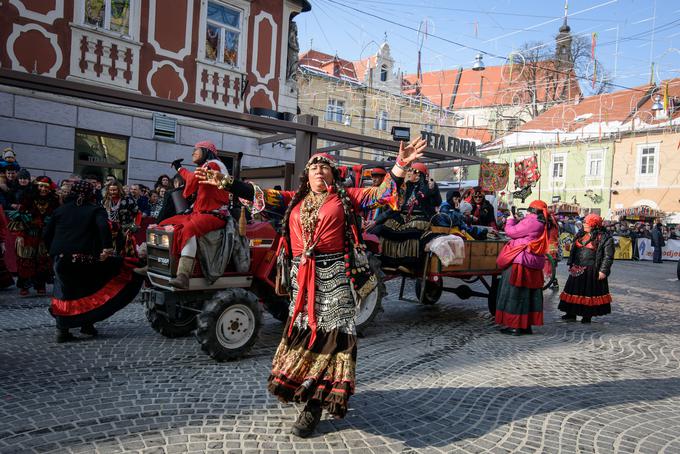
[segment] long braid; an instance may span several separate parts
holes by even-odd
[[[345,234],[346,248],[350,248],[352,244],[352,234],[351,227],[353,222],[355,221],[354,210],[345,188],[340,184],[336,181],[335,185],[336,191],[339,197],[342,204],[345,217]]]

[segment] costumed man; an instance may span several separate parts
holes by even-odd
[[[48,176],[39,176],[34,182],[31,190],[20,203],[21,208],[11,213],[9,229],[17,232],[16,245],[18,286],[20,296],[28,296],[30,287],[33,286],[38,295],[46,295],[46,283],[50,275],[50,261],[47,249],[42,239],[43,230],[50,216],[59,206],[59,199],[55,192],[56,186]]]
[[[471,198],[472,212],[471,212],[473,224],[489,227],[497,229],[493,205],[486,199],[482,191],[481,187],[475,187]]]
[[[208,185],[200,185],[193,172],[181,167],[182,158],[174,161],[172,165],[185,181],[184,197],[189,198],[196,192],[196,199],[189,214],[179,214],[162,221],[159,225],[174,225],[174,236],[172,248],[173,255],[180,255],[176,277],[170,280],[170,284],[175,288],[188,289],[197,251],[197,238],[211,231],[223,228],[230,213],[229,212],[230,194],[216,187]],[[226,166],[218,159],[216,146],[211,141],[203,141],[195,144],[195,148],[192,154],[192,160],[197,166],[224,174],[228,174]]]
[[[423,235],[429,228],[432,217],[442,202],[438,187],[434,181],[429,179],[429,170],[425,164],[416,161],[408,170],[405,181],[405,185],[400,192],[400,211],[392,211],[384,213],[376,219],[376,226],[373,231],[380,239],[382,255],[381,259],[385,267],[399,270],[406,273],[412,273],[421,263],[421,257],[425,245],[430,239],[428,235]]]
[[[55,319],[57,328],[56,343],[65,342],[74,339],[68,329],[80,327],[81,333],[91,336],[99,334],[93,324],[109,317],[132,301],[139,291],[144,280],[132,272],[137,260],[114,255],[112,237],[105,209],[96,204],[95,188],[89,181],[81,180],[73,183],[71,191],[64,205],[55,210],[46,227],[44,238],[53,262],[55,277],[50,312]]]
[[[375,225],[374,221],[380,214],[384,209],[381,205],[367,207],[364,211],[364,224],[363,226],[366,231]],[[386,170],[382,167],[376,167],[371,170],[372,187],[379,187],[384,180],[387,174]]]
[[[582,316],[582,323],[590,323],[593,316],[599,316],[611,313],[611,304],[612,298],[609,292],[608,279],[613,261],[615,250],[614,240],[610,233],[602,226],[603,221],[601,217],[595,214],[590,214],[584,219],[583,228],[574,239],[568,260],[569,276],[561,295],[558,309],[566,313],[561,319],[569,321],[575,321],[577,316]]]

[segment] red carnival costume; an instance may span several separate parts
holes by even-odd
[[[6,266],[4,259],[4,249],[2,245],[6,247],[6,243],[8,236],[7,219],[1,205],[0,208],[0,290],[14,285],[14,281],[9,271]]]
[[[47,249],[42,238],[44,228],[49,218],[55,209],[59,207],[59,200],[55,192],[56,187],[50,178],[46,176],[40,176],[34,181],[32,191],[20,201],[21,208],[14,212],[11,217],[10,229],[17,231],[16,247],[17,261],[17,287],[19,287],[21,296],[28,296],[28,290],[32,285],[39,295],[46,293],[46,283],[51,274],[50,269],[50,261]]]
[[[180,288],[187,288],[189,278],[193,269],[193,264],[196,252],[196,237],[204,235],[211,231],[223,228],[229,215],[228,207],[230,200],[230,194],[214,186],[200,184],[193,172],[180,167],[181,159],[172,164],[177,167],[178,172],[186,181],[183,196],[187,198],[196,192],[196,199],[189,214],[179,214],[162,221],[160,225],[174,225],[174,238],[172,248],[173,255],[180,255],[180,261],[178,265],[178,278],[172,280],[171,285]],[[194,162],[202,167],[225,174],[229,173],[224,164],[217,158],[215,145],[207,141],[195,144],[196,150],[202,153],[202,157]]]

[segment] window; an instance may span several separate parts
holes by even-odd
[[[377,130],[387,131],[388,115],[387,111],[382,110],[384,111],[380,111],[378,117],[376,117],[374,124],[374,128]]]
[[[82,176],[89,175],[98,176],[102,182],[109,173],[113,175],[120,181],[124,183],[126,176],[128,145],[128,139],[124,137],[108,135],[92,132],[77,130],[75,141],[75,173]]]
[[[551,170],[551,176],[553,180],[563,180],[565,175],[564,171],[565,165],[565,154],[557,154],[552,156]]]
[[[593,178],[598,178],[603,176],[602,170],[603,156],[603,150],[589,150],[587,156],[587,161],[586,176]]]
[[[639,149],[638,172],[638,176],[648,177],[656,175],[656,146],[645,146]]]
[[[85,24],[109,30],[124,35],[129,35],[130,29],[130,12],[132,0],[85,0],[85,7],[84,22]]]
[[[344,119],[345,105],[344,101],[330,98],[332,99],[329,99],[325,115],[325,119],[328,121],[332,121],[342,123]]]
[[[233,66],[238,66],[239,58],[239,43],[241,31],[241,26],[242,12],[239,10],[214,1],[209,1],[207,8],[207,17],[205,43],[205,58],[214,62],[223,63]]]
[[[388,77],[388,69],[386,65],[382,65],[381,68],[380,77],[380,81],[385,82],[387,81]]]

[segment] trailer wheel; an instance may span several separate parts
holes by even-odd
[[[496,311],[496,307],[498,292],[500,280],[498,276],[491,276],[491,285],[489,290],[488,299],[488,309],[491,315],[495,316]]]
[[[146,317],[151,326],[156,332],[168,338],[175,338],[187,336],[196,329],[196,314],[189,311],[181,311],[181,317],[177,320],[171,321],[166,314],[160,312],[155,305],[150,307],[147,305],[145,309]]]
[[[196,336],[203,350],[217,361],[235,360],[247,353],[257,340],[262,322],[262,315],[257,297],[253,293],[241,288],[231,288],[219,292],[209,301],[204,304],[203,311],[197,316],[197,323]]]
[[[557,263],[551,254],[546,254],[545,257],[546,258],[543,270],[544,284],[542,289],[546,290],[552,286],[556,278],[556,271]]]
[[[432,305],[438,302],[441,297],[443,290],[443,280],[444,279],[440,278],[436,281],[425,280],[425,291],[422,303],[426,305]],[[420,300],[420,296],[422,288],[422,279],[416,279],[415,288],[416,298]]]

